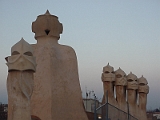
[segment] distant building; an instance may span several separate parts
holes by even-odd
[[[93,112],[94,113],[95,106],[95,102],[96,102],[96,108],[97,108],[102,105],[101,104],[98,100],[95,101],[95,99],[90,98],[88,99],[83,99],[84,106],[86,111],[89,112]]]
[[[8,104],[0,104],[0,120],[7,120],[8,106]]]
[[[147,112],[147,116],[148,120],[160,120],[160,112],[156,112],[150,111],[152,112]]]
[[[154,116],[158,119],[156,120],[160,120],[160,112],[154,112],[153,115]]]
[[[97,100],[90,98],[88,99],[83,99],[84,106],[89,120],[93,120],[94,118],[95,106],[96,104],[96,108],[97,108],[101,106],[101,103]],[[101,111],[102,113],[101,109],[97,111],[97,115],[99,116],[97,116],[99,120],[101,119]]]

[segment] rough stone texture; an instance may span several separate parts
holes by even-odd
[[[126,74],[123,70],[119,68],[119,69],[115,71],[115,80],[116,94],[116,99],[118,104],[118,108],[123,111],[124,111],[124,112],[118,111],[118,116],[120,116],[122,120],[125,120],[127,116],[126,116],[127,111],[128,113],[126,98],[126,84],[127,86]],[[126,113],[124,113],[125,111]]]
[[[8,120],[31,120],[30,105],[30,100],[33,89],[33,72],[31,71],[11,71],[13,72],[9,72],[7,80],[7,84],[8,98]]]
[[[114,83],[115,79],[114,68],[108,64],[107,66],[103,67],[102,80],[103,84],[104,94],[102,102],[102,104],[106,103],[107,96],[106,96],[108,93],[108,103],[116,107],[118,107],[117,101],[116,100],[114,96]],[[108,117],[113,120],[116,120],[118,115],[118,112],[114,110],[116,109],[112,108],[114,107],[108,106],[108,111],[110,111]],[[104,120],[106,116],[106,110],[104,107],[102,110],[102,119]]]
[[[126,94],[126,87],[127,83],[126,76],[125,72],[119,68],[119,69],[115,71],[115,79],[116,93],[116,99],[118,103],[118,108],[124,111],[124,112],[128,112],[127,109]]]
[[[111,105],[117,106],[117,102],[115,101],[114,94],[114,83],[115,79],[114,68],[108,64],[108,65],[103,68],[102,78],[104,93],[104,98],[106,101],[106,92],[108,95],[108,103],[113,104]]]
[[[34,51],[34,55],[36,56],[37,70],[34,77],[34,81],[35,85],[31,101],[32,113],[33,116],[37,116],[38,117],[42,120],[88,120],[87,116],[84,109],[79,81],[78,75],[77,60],[76,55],[74,51],[71,47],[63,45],[58,44],[59,34],[54,34],[57,33],[61,33],[62,28],[60,27],[54,27],[57,26],[61,26],[63,25],[58,22],[58,18],[52,15],[47,11],[45,15],[39,16],[32,27],[32,31],[35,32],[35,37],[37,41],[37,45],[34,45],[35,50]],[[43,32],[46,30],[50,31],[48,32],[50,33]],[[50,24],[51,22],[55,24],[54,25]],[[36,25],[39,25],[40,23],[41,27]]]
[[[106,90],[108,93],[108,104],[109,102],[108,109],[108,118],[114,120],[121,119],[125,120],[128,119],[128,113],[131,115],[130,118],[131,119],[147,120],[146,109],[147,99],[147,95],[149,91],[149,88],[147,80],[142,76],[142,77],[138,79],[136,75],[132,74],[132,72],[126,76],[126,74],[123,70],[119,68],[118,70],[114,71],[114,68],[112,67],[108,64],[107,66],[103,67],[102,80],[103,84],[104,94],[102,102],[102,104],[106,103]],[[102,107],[102,120],[105,120],[106,118],[106,106],[104,107]],[[116,99],[115,97],[116,95]]]
[[[127,98],[129,106],[129,114],[130,114],[136,118],[138,118],[138,112],[137,97],[137,93],[138,85],[137,78],[138,80],[137,76],[131,73],[127,75]]]
[[[147,85],[148,83],[146,79],[142,76],[142,77],[138,79],[138,83],[139,85],[138,89],[139,95],[139,120],[147,120],[146,108],[147,100],[147,95],[149,92],[149,86]]]
[[[35,57],[33,55],[33,51],[32,46],[28,43],[22,38],[22,39],[13,46],[12,45],[11,52],[11,56],[9,56],[5,58],[7,62],[8,63],[6,63],[8,67],[8,71],[18,70],[22,71],[27,70],[35,71],[36,69]]]
[[[62,24],[58,21],[58,17],[54,15],[51,15],[48,10],[47,10],[45,14],[41,15],[38,16],[35,22],[32,23],[32,32],[36,33],[35,34],[35,39],[37,39],[39,37],[49,36],[56,37],[59,39],[60,37],[61,32],[62,34],[63,28]]]
[[[22,39],[19,42],[14,45],[11,49],[11,56],[7,57],[6,58],[9,73],[8,74],[7,82],[8,100],[8,120],[31,120],[30,107],[30,99],[32,94],[33,88],[33,74],[35,71],[36,66],[35,59],[33,56],[33,53],[32,46],[28,43]]]
[[[132,89],[128,90],[127,91],[127,95],[129,107],[129,114],[136,118],[138,118],[138,111],[137,98],[137,92],[134,90],[130,90]]]

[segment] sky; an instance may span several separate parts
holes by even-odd
[[[59,41],[60,44],[68,45],[75,49],[78,60],[78,64],[79,78],[83,97],[85,97],[85,92],[93,91],[100,101],[103,95],[103,84],[101,80],[102,69],[109,63],[116,70],[120,67],[127,75],[131,72],[139,78],[143,75],[148,80],[148,84],[150,88],[149,95],[148,93],[147,109],[154,109],[160,107],[160,74],[159,76],[160,65],[160,0],[91,0],[46,0],[34,0],[30,1],[14,0],[0,0],[0,43],[1,41],[0,48],[1,51],[0,56],[0,102],[7,103],[7,96],[6,81],[8,72],[5,59],[4,58],[10,54],[11,47],[23,37],[28,42],[31,44],[35,44],[34,33],[32,33],[31,26],[32,22],[36,20],[37,16],[45,13],[47,9],[51,12],[50,13],[57,16],[63,25],[63,32]]]

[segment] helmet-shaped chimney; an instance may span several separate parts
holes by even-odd
[[[32,22],[32,32],[36,33],[35,34],[35,39],[37,39],[39,37],[48,37],[46,36],[52,37],[56,37],[58,39],[60,38],[60,34],[61,34],[63,30],[63,26],[62,25],[59,21],[57,16],[53,15],[50,14],[48,10],[47,10],[45,14],[39,15],[36,20],[37,21]]]

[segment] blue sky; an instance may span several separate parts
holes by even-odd
[[[127,74],[131,71],[139,77],[142,75],[147,78],[150,88],[150,92],[148,95],[148,101],[147,108],[152,109],[160,107],[160,77],[159,73],[160,65],[160,2],[159,0],[98,0],[93,1],[89,0],[54,0],[54,2],[51,0],[46,1],[40,0],[29,1],[13,0],[0,0],[0,16],[1,14],[0,25],[1,40],[0,49],[1,50],[0,57],[0,74],[1,72],[0,81],[0,101],[7,104],[7,93],[6,86],[7,68],[4,58],[9,55],[11,46],[13,45],[23,37],[28,42],[32,44],[37,43],[31,30],[31,23],[36,20],[37,16],[45,13],[47,9],[53,14],[59,17],[59,20],[63,25],[64,30],[58,43],[71,46],[75,49],[78,60],[80,82],[83,95],[85,94],[85,87],[89,91],[94,90],[96,95],[99,99],[102,98],[103,90],[101,79],[102,68],[109,62],[111,66],[113,66],[115,70],[121,67]]]

